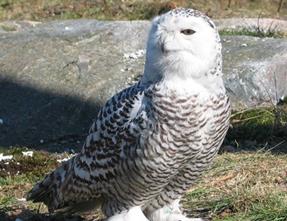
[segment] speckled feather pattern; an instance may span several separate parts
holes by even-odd
[[[212,90],[201,86],[201,80],[195,79],[196,85],[189,86],[200,89],[187,89],[186,93],[179,92],[182,85],[175,87],[169,87],[164,77],[153,82],[141,80],[136,84],[116,94],[101,108],[95,121],[92,125],[81,152],[48,175],[30,191],[27,198],[37,202],[44,202],[52,212],[60,208],[73,206],[86,201],[99,205],[108,217],[135,206],[140,206],[147,216],[156,210],[178,199],[187,191],[203,172],[207,169],[220,148],[229,126],[230,108],[229,100],[225,93],[225,89]],[[215,31],[215,51],[214,64],[205,75],[220,82],[217,78],[221,78],[221,46],[219,36]],[[167,13],[166,16],[200,16],[214,29],[212,21],[200,12],[190,9],[176,9]]]
[[[144,205],[146,211],[155,210],[169,203],[183,194],[210,164],[222,142],[228,128],[229,110],[228,98],[223,94],[213,95],[209,97],[205,103],[198,103],[200,94],[195,94],[188,97],[179,97],[174,94],[161,94],[160,84],[145,88],[138,84],[123,91],[108,101],[99,113],[98,118],[91,128],[82,152],[47,177],[55,185],[52,191],[51,199],[47,197],[49,207],[54,209],[82,201],[100,198],[104,198],[103,211],[109,216],[135,205]],[[137,115],[131,118],[131,111],[138,111]],[[45,188],[45,181],[37,185],[41,188]]]
[[[168,14],[171,16],[186,17],[200,17],[204,19],[212,28],[215,28],[215,26],[211,19],[205,15],[201,12],[200,11],[189,8],[188,9],[184,8],[177,8],[173,10],[172,10],[167,13]]]

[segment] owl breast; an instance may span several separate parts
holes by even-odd
[[[199,94],[195,94],[188,96],[178,96],[169,92],[169,95],[157,91],[153,93],[152,101],[154,124],[154,129],[152,134],[150,137],[151,141],[147,143],[153,144],[153,147],[149,146],[147,149],[151,148],[165,160],[170,166],[173,165],[176,172],[180,166],[197,159],[201,159],[202,163],[209,163],[214,157],[222,143],[229,126],[230,106],[228,97],[224,93],[216,94],[218,95],[211,94],[207,96]]]

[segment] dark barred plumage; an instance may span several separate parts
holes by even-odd
[[[97,118],[91,127],[81,152],[50,174],[41,182],[36,185],[28,195],[28,199],[38,202],[44,202],[52,211],[64,208],[76,208],[80,205],[100,206],[105,214],[110,217],[132,208],[140,207],[151,221],[162,220],[156,212],[167,205],[171,205],[183,195],[209,166],[221,145],[229,127],[230,105],[223,85],[221,69],[221,46],[218,33],[209,18],[204,17],[202,13],[189,9],[177,9],[154,20],[151,36],[148,44],[153,47],[148,47],[147,58],[144,76],[137,84],[125,89],[109,99],[99,112]],[[212,38],[205,40],[211,44],[206,44],[208,50],[203,50],[199,57],[211,56],[211,62],[202,62],[194,69],[192,61],[200,61],[194,57],[198,51],[191,56],[191,63],[185,58],[186,53],[190,53],[190,48],[175,50],[173,45],[168,45],[170,41],[163,48],[160,43],[165,44],[164,34],[174,31],[174,29],[167,31],[169,23],[177,19],[188,19],[194,17],[193,23],[196,29],[203,28],[201,38],[194,38],[198,41],[209,33]],[[165,65],[162,74],[156,65]],[[159,55],[164,62],[156,62]],[[184,44],[189,37],[184,36]],[[175,62],[170,62],[173,55]]]
[[[200,93],[187,97],[179,97],[171,92],[166,94],[160,92],[160,82],[155,86],[136,85],[123,91],[108,101],[98,114],[98,119],[92,126],[88,137],[81,153],[69,161],[64,163],[62,167],[47,177],[45,181],[34,188],[49,188],[45,183],[51,184],[46,180],[51,180],[58,189],[53,189],[50,197],[38,199],[43,201],[51,208],[56,209],[68,205],[72,202],[86,201],[99,198],[104,199],[103,210],[109,216],[135,205],[144,205],[147,211],[158,209],[176,199],[186,191],[198,177],[209,165],[220,147],[229,125],[229,101],[225,94],[211,95],[204,103],[200,103]],[[35,192],[31,193],[30,198],[34,198]],[[117,105],[117,110],[109,112]],[[141,110],[143,102],[145,107]]]

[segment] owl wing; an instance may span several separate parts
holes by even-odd
[[[146,115],[144,111],[144,97],[145,87],[141,86],[137,84],[126,89],[113,96],[101,109],[98,114],[97,118],[92,125],[81,152],[77,155],[68,161],[63,163],[60,167],[45,177],[44,180],[36,184],[28,194],[27,199],[36,202],[44,202],[48,207],[50,211],[79,204],[83,202],[89,202],[94,200],[99,201],[101,194],[96,194],[101,187],[101,182],[107,182],[116,175],[115,168],[119,162],[119,160],[125,153],[125,147],[133,145],[137,142],[141,133],[145,128],[145,119]]]

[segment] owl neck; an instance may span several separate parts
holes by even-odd
[[[225,90],[222,78],[221,63],[221,56],[217,62],[213,62],[213,64],[220,64],[215,66],[207,63],[203,60],[193,61],[181,59],[176,62],[171,62],[172,57],[169,61],[168,59],[161,62],[149,62],[148,57],[145,64],[145,69],[143,77],[141,81],[146,84],[153,84],[158,83],[162,84],[164,88],[178,91],[181,93],[193,93],[203,91],[205,90],[211,93],[218,93],[225,92]]]

